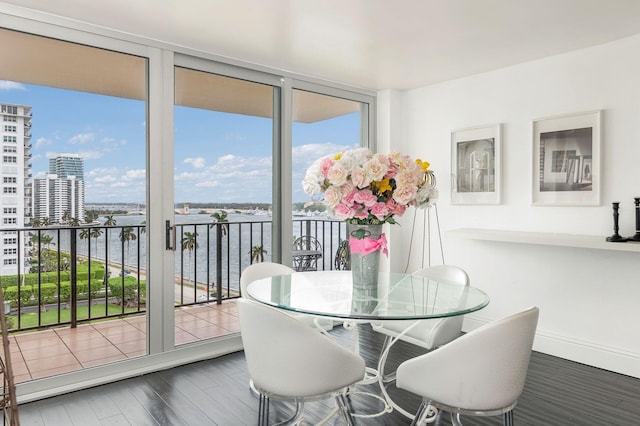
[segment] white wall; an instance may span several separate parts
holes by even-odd
[[[394,92],[402,98],[401,106],[391,102],[391,112],[380,107],[380,112],[404,117],[402,125],[391,137],[391,148],[428,160],[437,174],[440,192],[438,214],[443,236],[446,263],[457,264],[468,270],[473,284],[487,291],[492,300],[488,307],[468,317],[464,324],[467,329],[535,304],[542,309],[534,349],[640,378],[640,254],[632,253],[456,239],[446,235],[446,231],[463,227],[597,235],[603,238],[613,233],[611,201],[621,201],[620,234],[631,235],[635,232],[634,196],[640,196],[640,35],[612,43],[406,92]],[[532,165],[532,119],[581,112],[602,109],[602,152],[601,205],[597,207],[556,207],[531,205]],[[451,130],[502,122],[503,181],[501,206],[463,206],[450,204],[451,172],[450,135]],[[419,214],[415,233],[412,226],[413,213],[409,212],[401,221],[402,245],[393,239],[392,270],[404,270],[412,233],[414,241],[410,270],[417,269],[421,263],[423,218]],[[395,98],[386,93],[382,100]]]

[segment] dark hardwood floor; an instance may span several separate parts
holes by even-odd
[[[239,352],[225,356],[38,401],[20,405],[19,409],[21,424],[25,426],[92,425],[256,425],[258,399],[250,393],[248,386],[249,379],[243,353]],[[640,425],[640,380],[535,352],[530,363],[525,389],[515,410],[515,424],[521,426],[560,425]],[[384,337],[371,331],[368,326],[360,326],[360,350],[368,365],[374,366]],[[377,418],[356,418],[358,425],[407,425],[411,422],[396,411]],[[309,425],[318,422],[333,406],[332,400],[307,403],[305,411],[305,419]],[[392,350],[388,365],[392,369],[403,360],[423,352],[414,346],[399,342]],[[355,413],[380,411],[382,405],[376,399],[356,394],[351,400]],[[390,386],[390,393],[403,407],[413,412],[419,404],[419,398]],[[274,423],[285,419],[290,413],[290,406],[283,403],[271,402],[271,419]],[[501,418],[462,417],[464,425],[501,425]],[[343,344],[352,345],[352,332],[337,326],[332,335]],[[443,413],[433,425],[451,425],[447,413]],[[335,416],[328,424],[342,425],[343,421]],[[376,392],[375,385],[367,385],[363,390]]]

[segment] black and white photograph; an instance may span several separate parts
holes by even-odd
[[[500,162],[500,125],[488,126],[457,130],[453,131],[451,135],[452,141],[452,170],[454,175],[452,193],[452,204],[499,204],[500,172],[499,168]]]
[[[598,180],[599,174],[598,165],[600,140],[599,133],[600,112],[592,112],[574,115],[553,117],[534,121],[534,160],[533,203],[544,205],[597,205],[599,201],[599,193]]]

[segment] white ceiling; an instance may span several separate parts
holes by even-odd
[[[370,89],[408,89],[474,74],[606,42],[640,33],[640,0],[48,0],[4,0],[4,3],[26,7],[167,43],[204,51],[247,62]]]

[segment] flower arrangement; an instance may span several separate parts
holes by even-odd
[[[402,216],[409,206],[415,206],[419,208],[427,208],[434,204],[438,194],[435,184],[433,174],[429,169],[429,163],[419,159],[413,160],[408,156],[397,153],[386,154],[375,154],[366,148],[358,148],[316,160],[309,168],[302,183],[304,191],[310,195],[324,193],[324,202],[334,216],[353,224],[381,224],[386,223],[395,224],[395,216]]]

